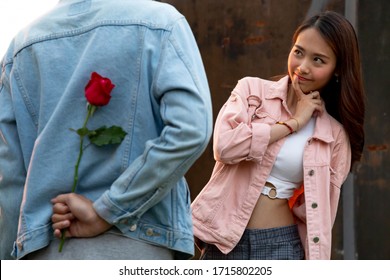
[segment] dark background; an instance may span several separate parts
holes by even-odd
[[[390,259],[390,209],[389,158],[389,99],[390,79],[389,75],[390,25],[390,1],[386,0],[371,1],[367,0],[356,1],[348,0],[294,0],[168,0],[163,2],[171,4],[184,14],[192,28],[199,46],[207,73],[213,101],[214,121],[219,110],[240,78],[247,76],[255,76],[265,78],[286,73],[287,58],[291,45],[291,40],[294,30],[306,17],[319,10],[333,10],[346,15],[356,27],[360,44],[367,103],[365,126],[366,136],[363,159],[355,168],[353,173],[344,185],[336,222],[333,232],[333,240],[332,259]],[[206,151],[186,175],[194,199],[208,181],[214,164],[211,141]]]

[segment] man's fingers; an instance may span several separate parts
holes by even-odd
[[[55,237],[60,238],[61,238],[62,232],[61,234],[61,230],[57,229],[55,229],[53,233]]]
[[[65,238],[69,238],[72,237],[69,231],[68,230],[64,230],[62,231],[59,229],[55,229],[53,233],[56,238],[62,238],[62,234],[64,233],[65,234]]]
[[[75,218],[73,214],[72,213],[68,213],[64,215],[62,214],[58,214],[54,213],[51,218],[52,222],[52,223],[56,223],[67,220],[70,221],[74,219]]]
[[[54,230],[57,229],[61,230],[69,227],[70,225],[70,221],[68,220],[62,220],[58,222],[53,222],[52,227]]]
[[[77,194],[72,193],[69,193],[65,194],[61,194],[52,199],[51,201],[53,204],[58,203],[60,203],[67,204],[67,203],[69,199],[69,197],[76,195]]]
[[[61,203],[55,203],[52,208],[53,208],[53,213],[63,214],[67,214],[66,213],[70,212],[70,211],[69,207],[65,204]]]

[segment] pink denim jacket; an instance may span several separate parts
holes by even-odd
[[[292,117],[286,105],[288,75],[276,82],[249,77],[239,81],[228,100],[221,109],[217,118],[214,133],[214,154],[216,163],[210,180],[192,204],[194,231],[198,246],[204,243],[214,244],[225,254],[229,252],[236,246],[242,235],[279,151],[285,138],[269,145],[270,127],[278,121],[284,121]],[[306,142],[303,161],[304,181],[304,193],[297,198],[292,208],[298,226],[301,239],[304,246],[306,259],[330,259],[331,251],[331,234],[337,210],[341,187],[350,170],[351,152],[348,137],[341,124],[325,112],[316,118],[315,134]],[[265,216],[273,213],[264,213]]]

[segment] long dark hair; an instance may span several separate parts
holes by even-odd
[[[359,49],[357,37],[353,27],[347,19],[338,13],[330,11],[326,11],[310,18],[303,22],[297,29],[293,37],[293,45],[299,34],[304,30],[310,28],[315,28],[323,37],[332,49],[336,56],[336,63],[335,76],[321,92],[321,96],[324,100],[327,112],[341,123],[348,134],[352,153],[351,168],[355,162],[360,161],[362,154],[364,143],[364,131],[365,101]]]

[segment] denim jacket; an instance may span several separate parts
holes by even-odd
[[[286,103],[288,75],[279,81],[275,82],[249,77],[240,80],[217,117],[214,136],[214,152],[216,163],[210,180],[192,204],[194,229],[194,234],[197,238],[197,244],[201,247],[203,242],[216,245],[226,255],[236,246],[244,231],[274,163],[277,155],[286,138],[269,144],[271,125],[292,117]],[[332,230],[335,219],[342,185],[350,171],[351,151],[348,137],[341,124],[325,111],[317,117],[314,132],[305,145],[303,159],[303,192],[289,200],[298,226],[299,233],[305,250],[306,259],[330,259]],[[273,213],[263,213],[268,216]]]
[[[15,37],[1,63],[0,106],[0,257],[9,258],[10,252],[17,259],[48,245],[53,235],[51,224],[52,206],[50,200],[59,194],[71,192],[74,167],[78,154],[79,136],[69,129],[81,128],[86,115],[85,85],[94,71],[110,79],[115,85],[109,104],[98,109],[88,123],[90,129],[113,125],[120,126],[128,133],[121,144],[102,147],[88,146],[85,150],[79,169],[79,182],[76,192],[92,200],[96,212],[128,237],[175,250],[178,258],[189,258],[194,252],[189,189],[183,176],[206,148],[212,132],[212,113],[209,89],[203,65],[195,39],[185,18],[170,5],[148,0],[61,0],[56,7],[23,30]]]

